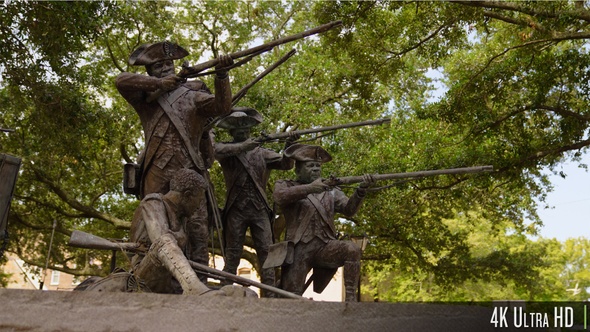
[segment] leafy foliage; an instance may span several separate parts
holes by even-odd
[[[1,102],[4,108],[0,126],[17,130],[0,138],[0,150],[24,158],[9,222],[12,242],[9,248],[30,264],[42,267],[54,219],[58,224],[50,261],[53,268],[80,275],[107,273],[91,262],[106,262],[110,253],[76,250],[65,246],[71,230],[80,229],[108,238],[124,238],[137,200],[121,194],[122,162],[134,161],[143,144],[140,121],[131,107],[118,94],[112,82],[120,71],[144,71],[126,64],[127,56],[140,44],[167,39],[176,41],[191,51],[186,60],[193,64],[336,20],[343,20],[343,28],[281,46],[230,72],[234,93],[293,47],[297,54],[253,87],[239,103],[259,109],[266,119],[256,134],[324,126],[384,117],[392,118],[389,125],[343,130],[314,139],[331,153],[335,161],[324,165],[324,176],[403,172],[493,164],[494,173],[442,176],[395,183],[380,183],[382,190],[369,195],[359,215],[340,224],[342,233],[367,234],[372,242],[364,255],[371,285],[389,281],[391,291],[374,293],[381,300],[488,299],[480,290],[509,285],[509,291],[490,291],[488,296],[556,299],[564,292],[542,290],[539,277],[549,283],[562,265],[541,258],[559,245],[551,241],[530,242],[525,235],[535,234],[541,223],[536,214],[535,198],[541,201],[551,186],[539,170],[570,160],[578,161],[588,147],[589,103],[587,38],[590,12],[578,2],[434,2],[366,1],[328,2],[198,2],[4,2],[0,7]],[[211,170],[219,201],[223,203],[224,189],[218,164]],[[268,190],[278,178],[291,177],[292,173],[273,173]],[[217,131],[217,140],[227,139],[225,132]],[[270,148],[281,150],[281,144],[269,144]],[[212,88],[211,77],[201,78]]]

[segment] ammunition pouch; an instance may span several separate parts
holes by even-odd
[[[140,164],[130,163],[124,164],[123,181],[123,189],[124,193],[129,194],[135,195],[135,196],[139,197],[140,193],[141,179],[142,168]]]

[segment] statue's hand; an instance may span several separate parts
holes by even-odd
[[[257,147],[260,146],[261,143],[252,138],[248,138],[248,139],[240,143],[241,145],[241,147],[240,147],[242,151],[248,151],[252,150]]]
[[[301,135],[296,133],[290,132],[289,131],[289,135],[286,140],[285,144],[285,148],[286,148],[290,146],[295,142],[300,139]]]
[[[372,175],[368,174],[364,174],[363,176],[363,180],[357,189],[356,192],[360,197],[364,197],[366,195],[367,191],[368,188],[373,186],[375,182],[374,178]]]
[[[308,188],[310,189],[310,193],[319,193],[330,190],[332,188],[331,187],[323,182],[321,178],[319,178],[308,184]]]
[[[175,75],[169,75],[158,79],[158,88],[162,90],[168,91],[175,90],[184,80],[184,79]]]
[[[227,69],[224,69],[230,66],[234,63],[233,60],[230,55],[220,55],[218,58],[218,64],[214,67],[217,71],[217,77],[222,79],[226,77],[227,77]]]
[[[375,182],[375,181],[374,177],[370,174],[365,174],[361,177],[363,177],[363,182],[361,182],[360,187],[361,188],[365,189],[373,186]]]

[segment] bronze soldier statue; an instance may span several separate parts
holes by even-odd
[[[233,112],[219,122],[217,126],[228,130],[233,138],[232,143],[215,143],[215,157],[221,163],[227,190],[226,202],[224,210],[224,230],[226,259],[223,271],[235,274],[241,258],[245,236],[248,228],[254,241],[260,268],[262,267],[268,254],[269,247],[273,242],[272,237],[271,220],[274,220],[274,213],[267,199],[266,188],[271,170],[288,170],[293,168],[294,162],[280,153],[260,147],[260,143],[250,137],[252,127],[262,122],[262,117],[255,109],[243,107],[235,107]],[[275,272],[273,268],[259,270],[263,284],[274,286],[275,282]],[[286,147],[288,147],[295,136],[287,140]],[[273,296],[274,293],[263,292],[263,296]]]
[[[359,188],[348,198],[339,188],[323,183],[321,177],[321,165],[332,160],[328,152],[319,146],[295,144],[285,150],[284,155],[296,160],[295,169],[297,180],[281,180],[276,183],[273,195],[274,200],[280,208],[286,220],[285,240],[294,243],[292,264],[282,266],[281,283],[282,289],[301,295],[305,290],[306,276],[313,267],[314,290],[321,293],[339,266],[344,266],[345,301],[357,301],[356,292],[359,284],[361,251],[357,245],[350,241],[337,240],[334,222],[335,212],[350,217],[357,213],[361,205],[367,189],[373,182],[371,175],[366,175]]]
[[[232,98],[229,79],[226,68],[234,62],[229,56],[221,56],[217,59],[214,96],[202,81],[195,80],[186,82],[175,74],[174,60],[181,59],[188,55],[187,51],[178,45],[167,41],[153,44],[146,44],[141,46],[130,55],[129,64],[135,66],[144,65],[149,76],[124,72],[117,77],[116,86],[120,93],[133,107],[139,115],[145,135],[145,149],[140,158],[138,171],[141,175],[136,183],[137,195],[141,199],[152,193],[166,194],[169,190],[169,181],[179,169],[186,168],[194,169],[208,179],[207,169],[213,161],[213,146],[208,134],[204,129],[209,117],[222,116],[230,113]],[[187,224],[187,230],[191,247],[189,256],[192,260],[202,264],[208,264],[208,229],[207,200],[203,200]],[[212,202],[213,195],[209,195],[210,210],[217,209],[216,203]],[[155,101],[150,101],[153,93],[164,90]]]
[[[209,117],[225,115],[231,113],[231,90],[227,71],[221,70],[233,62],[230,57],[224,56],[220,57],[215,80],[215,95],[212,94],[204,82],[196,80],[181,83],[185,80],[175,75],[174,60],[184,58],[189,53],[178,45],[168,42],[142,45],[130,55],[129,65],[144,65],[149,76],[124,72],[117,77],[116,86],[120,93],[133,107],[139,115],[144,131],[146,148],[142,160],[142,175],[140,199],[153,192],[165,193],[169,190],[168,184],[175,171],[181,168],[191,168],[201,171],[205,169],[205,162],[202,153],[210,151],[211,142],[200,142],[209,138],[203,129]],[[150,94],[159,89],[167,91],[155,101],[148,102]],[[196,153],[195,157],[191,155],[191,149]]]
[[[194,269],[195,264],[200,270],[217,271],[189,260],[186,256],[187,241],[188,237],[185,231],[186,223],[200,206],[199,202],[205,199],[205,191],[208,185],[205,179],[195,171],[190,169],[181,169],[176,172],[169,185],[170,189],[167,194],[154,193],[147,195],[141,202],[134,215],[131,227],[130,238],[131,242],[114,242],[82,232],[74,231],[70,240],[70,245],[85,248],[117,250],[123,250],[135,253],[131,258],[132,272],[116,271],[104,278],[90,277],[74,289],[80,291],[119,292],[151,292],[171,294],[178,293],[196,295],[244,297],[257,297],[255,292],[245,287],[229,285],[222,287],[219,291],[211,289],[201,282]]]
[[[174,293],[175,289],[172,276],[179,282],[184,294],[194,294],[201,295],[211,290],[201,282],[192,268],[183,251],[187,244],[187,235],[185,231],[185,224],[199,206],[199,202],[205,200],[205,192],[207,185],[203,177],[193,170],[180,168],[170,182],[170,189],[165,195],[154,193],[147,195],[136,210],[132,221],[130,237],[132,242],[138,243],[142,246],[150,249],[145,253],[136,253],[133,257],[131,262],[134,276],[146,284],[150,291],[160,293]]]

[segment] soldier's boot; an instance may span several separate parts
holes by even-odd
[[[236,275],[237,273],[237,269],[239,265],[242,253],[243,248],[226,248],[225,252],[226,256],[225,259],[225,263],[223,271]],[[232,285],[234,281],[227,279],[221,281],[221,286]]]
[[[357,291],[359,283],[360,275],[360,261],[346,261],[344,264],[344,268],[343,275],[344,273],[345,298],[345,302],[357,302]]]
[[[188,262],[188,261],[178,246],[174,237],[170,234],[163,234],[153,247],[159,260],[177,280],[180,284],[184,294],[189,294],[202,295],[212,290],[200,281],[197,275]]]
[[[261,283],[271,286],[276,287],[276,279],[274,266],[270,268],[263,269],[260,273],[261,277]],[[258,248],[257,253],[259,262],[259,266],[262,267],[268,256],[269,247]],[[276,293],[269,291],[261,289],[261,297],[273,298],[276,297]]]
[[[261,282],[264,284],[271,286],[276,287],[275,276],[275,269],[273,268],[269,268],[265,269],[262,269],[261,276]],[[275,293],[267,290],[261,289],[261,297],[272,298],[278,297]]]

